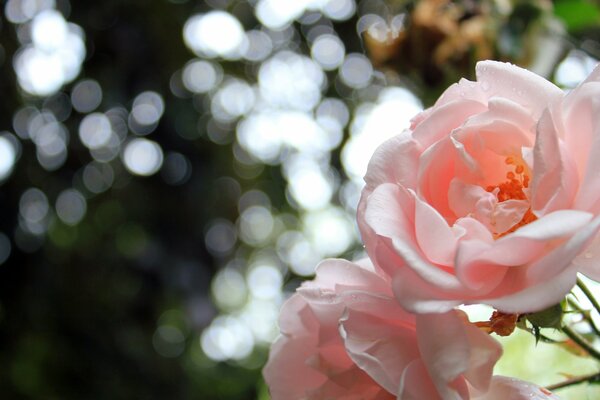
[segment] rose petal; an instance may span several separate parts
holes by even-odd
[[[430,283],[424,280],[410,268],[402,268],[396,272],[392,281],[393,289],[396,298],[403,308],[411,312],[418,313],[441,313],[449,311],[458,306],[464,302],[465,291],[464,287],[459,286],[450,291],[449,288],[441,288],[434,283]]]
[[[559,400],[559,397],[553,394],[548,390],[529,382],[527,382],[513,378],[498,376],[494,376],[490,389],[486,392],[482,394],[473,396],[473,400],[555,400]]]
[[[428,372],[422,360],[417,359],[407,366],[403,373],[398,392],[397,400],[421,400],[425,399],[432,400],[443,400],[437,392],[428,374]]]
[[[417,192],[420,197],[438,211],[445,219],[451,219],[456,217],[449,204],[449,194],[451,182],[457,177],[461,178],[466,175],[472,176],[477,174],[477,165],[466,153],[462,145],[451,137],[447,137],[429,148],[422,154],[420,161],[421,161],[418,172],[418,188]]]
[[[417,198],[415,200],[415,226],[417,242],[427,258],[434,263],[448,266],[452,265],[456,249],[457,239],[454,233],[444,218],[434,209],[426,203]]]
[[[491,378],[493,367],[503,351],[500,344],[484,332],[464,321],[468,321],[466,315],[459,311],[451,311],[443,314],[422,314],[417,316],[417,333],[420,352],[425,365],[431,376],[436,387],[443,398],[451,398],[456,397],[456,392],[452,385],[461,375],[467,376],[478,389],[485,390],[489,384]]]
[[[489,216],[497,203],[497,199],[495,195],[484,190],[481,186],[477,185],[468,184],[456,178],[451,180],[448,193],[448,202],[451,209],[457,217],[464,217],[470,214],[475,215],[479,218]]]
[[[534,173],[531,185],[532,201],[531,200],[532,209],[536,215],[540,216],[559,209],[570,208],[576,193],[578,182],[576,166],[566,151],[561,147],[550,113],[546,111],[540,120],[536,142],[534,149]]]
[[[476,101],[462,99],[453,101],[435,108],[428,116],[428,118],[421,122],[415,129],[413,133],[413,137],[423,148],[427,148],[450,134],[452,130],[462,125],[467,118],[478,113],[486,111],[486,105]]]
[[[488,60],[478,62],[476,66],[476,72],[477,80],[483,86],[488,87],[489,98],[497,96],[514,100],[529,109],[533,118],[538,119],[547,104],[561,99],[563,95],[562,90],[544,78],[534,73],[522,68],[506,63]]]
[[[364,179],[367,185],[368,194],[377,186],[384,183],[396,183],[408,188],[416,188],[416,172],[418,164],[418,158],[421,152],[419,143],[414,140],[409,132],[405,132],[386,141],[377,148],[370,161]]]
[[[420,357],[416,342],[414,326],[408,325],[404,327],[400,324],[395,324],[391,321],[375,317],[369,314],[352,310],[348,310],[345,316],[341,319],[340,324],[345,345],[349,356],[359,367],[365,371],[380,385],[390,392],[395,393],[399,386],[402,373],[410,362]]]
[[[597,99],[600,93],[600,82],[591,82],[582,85],[573,90],[564,100],[561,113],[555,112],[553,116],[555,121],[562,121],[563,125],[565,146],[569,154],[575,155],[574,159],[580,178],[580,190],[575,201],[575,207],[596,212],[600,211],[596,204],[599,194],[599,187],[597,173],[600,161],[597,155],[600,150],[600,126],[596,117],[599,111]]]

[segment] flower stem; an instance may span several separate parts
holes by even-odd
[[[546,388],[551,391],[582,383],[587,382],[592,382],[600,380],[600,373],[594,373],[586,375],[573,377],[562,382],[547,386]]]
[[[600,313],[600,304],[594,296],[591,291],[584,282],[581,278],[577,278],[577,285],[579,288],[585,295],[590,301],[591,303],[598,313]]]
[[[600,362],[600,352],[596,349],[584,338],[571,327],[567,325],[562,326],[562,331],[574,342],[583,349],[591,356]]]
[[[580,313],[587,322],[597,336],[600,338],[600,330],[595,322],[592,317],[589,310],[584,310],[580,304],[575,300],[568,298],[568,304]]]

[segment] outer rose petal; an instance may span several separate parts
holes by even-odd
[[[351,309],[341,322],[341,326],[343,333],[346,347],[350,356],[360,368],[368,372],[373,379],[390,392],[396,392],[403,372],[410,363],[420,357],[414,325],[402,326],[392,321],[374,317],[364,313],[353,312]]]
[[[421,152],[420,145],[412,137],[409,132],[405,132],[386,141],[377,148],[369,164],[367,175],[364,178],[367,185],[367,190],[372,189],[381,184],[387,182],[391,182],[401,184],[406,187],[415,187],[416,177],[414,173],[418,164],[418,158]]]
[[[435,386],[429,377],[427,370],[422,360],[415,360],[407,367],[403,373],[398,392],[397,400],[418,400],[429,399],[434,400],[439,399],[439,395],[436,390]],[[468,397],[467,388],[464,381],[460,381],[460,390],[450,395],[454,397],[441,399],[443,400],[450,399],[460,400]]]
[[[316,339],[308,333],[317,328],[316,320],[310,316],[303,318],[298,314],[305,310],[306,305],[300,296],[294,296],[283,305],[280,324],[285,327],[289,334],[279,337],[271,348],[268,362],[263,371],[263,375],[270,387],[272,399],[301,398],[307,388],[317,388],[325,382],[326,377],[318,371],[308,367],[305,362],[289,362],[289,360],[307,360],[312,354],[311,350],[315,345]]]
[[[495,376],[492,380],[491,386],[488,392],[483,394],[474,396],[472,400],[560,400],[559,397],[553,394],[549,391],[532,383],[527,382],[513,378],[499,376]]]
[[[534,152],[534,174],[532,182],[532,210],[539,216],[560,209],[569,208],[573,201],[579,182],[576,165],[570,155],[559,141],[559,136],[552,121],[550,112],[546,111],[540,121]]]
[[[547,104],[559,100],[564,96],[562,90],[550,82],[540,76],[525,69],[506,63],[491,61],[484,61],[477,63],[476,68],[477,81],[484,87],[489,86],[489,97],[516,98],[520,104],[531,111],[531,114],[534,119],[538,119]]]
[[[471,384],[481,390],[486,390],[489,384],[494,365],[502,353],[502,346],[492,338],[474,326],[464,322],[468,318],[461,312],[455,311],[443,314],[426,314],[417,316],[417,334],[419,338],[419,346],[424,362],[431,374],[434,383],[443,398],[450,398],[456,395],[456,387],[452,387],[457,378],[461,376],[468,378]]]

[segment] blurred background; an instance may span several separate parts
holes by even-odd
[[[445,87],[462,77],[473,78],[474,66],[479,59],[498,59],[524,66],[569,89],[585,77],[600,58],[600,8],[597,1],[294,0],[106,0],[99,2],[72,0],[1,0],[0,16],[0,394],[7,399],[269,399],[260,372],[278,330],[276,322],[280,305],[325,257],[355,258],[362,253],[354,216],[367,162],[378,143],[408,127],[410,118],[433,102]],[[562,380],[561,372],[593,370],[596,365],[539,344],[535,352],[543,358],[517,359],[523,353],[513,351],[498,370],[546,384]],[[534,338],[511,335],[506,346],[534,349]],[[587,386],[573,390],[577,399],[594,397]]]

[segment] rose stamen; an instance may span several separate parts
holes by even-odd
[[[527,197],[524,191],[529,185],[530,179],[523,164],[515,162],[514,157],[506,157],[505,164],[515,166],[514,171],[510,171],[506,173],[507,181],[501,183],[495,186],[488,186],[485,191],[492,192],[498,189],[496,196],[499,202],[503,202],[511,199],[518,200],[527,200]],[[537,218],[529,208],[524,215],[522,219],[508,230],[498,235],[498,238],[515,231],[519,228],[536,220]]]

